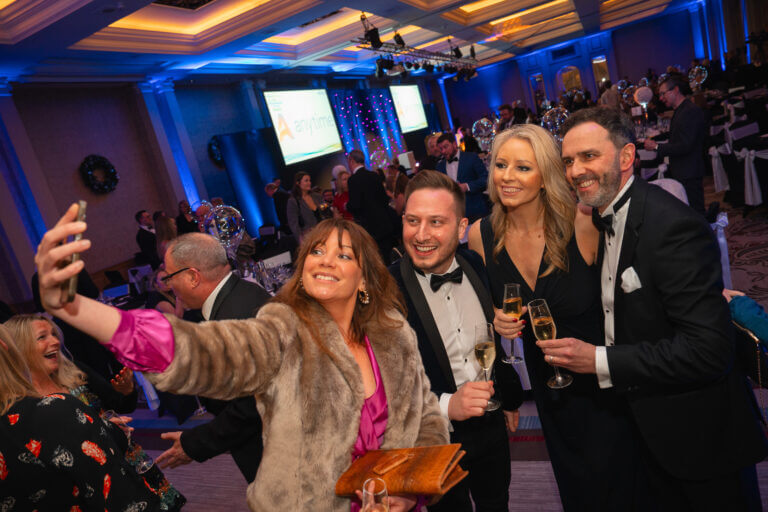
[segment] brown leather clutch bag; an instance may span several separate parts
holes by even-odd
[[[398,449],[370,451],[355,461],[341,476],[336,484],[335,493],[339,496],[354,496],[356,490],[362,490],[363,484],[368,478],[377,477],[385,481],[389,495],[406,495],[441,496],[467,476],[468,472],[462,469],[458,463],[465,454],[460,444],[440,445]]]

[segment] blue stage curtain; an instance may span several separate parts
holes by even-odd
[[[404,143],[388,88],[363,90],[347,89],[329,90],[329,94],[343,144],[347,153],[354,149],[362,150],[366,159],[366,165],[370,166],[371,145],[379,140],[390,159],[405,151]]]

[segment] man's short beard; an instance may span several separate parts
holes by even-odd
[[[583,197],[576,186],[576,191],[580,201],[588,206],[595,208],[606,207],[617,195],[621,187],[621,174],[618,155],[611,169],[607,172],[603,174],[602,178],[594,177],[598,183],[598,190],[591,199],[586,197]]]

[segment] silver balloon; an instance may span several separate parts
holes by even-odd
[[[642,77],[638,82],[638,88],[647,87],[650,85],[649,79],[646,77]]]
[[[482,118],[474,123],[472,127],[472,135],[477,141],[482,152],[489,152],[492,146],[496,133],[496,124],[487,118]]]
[[[569,117],[569,111],[562,107],[555,107],[546,112],[542,117],[541,126],[550,131],[560,143],[562,139],[560,131],[564,122]]]
[[[707,68],[701,65],[697,65],[690,70],[688,74],[689,83],[693,89],[698,89],[706,80],[708,76]]]
[[[388,162],[387,160],[388,156],[384,150],[376,150],[370,155],[370,160],[372,167],[377,168],[382,168],[382,169],[386,167]]]
[[[634,106],[635,102],[634,95],[637,88],[633,85],[629,85],[622,91],[622,97],[626,105],[630,106]]]
[[[617,82],[617,88],[619,93],[621,93],[630,85],[628,81],[623,79],[622,79]]]
[[[216,238],[227,251],[228,253],[233,253],[237,248],[245,232],[245,224],[241,214],[237,209],[231,206],[222,205],[213,208],[209,214],[205,218],[203,226],[205,231]]]
[[[639,87],[634,91],[634,100],[639,104],[645,107],[653,98],[653,92],[651,88],[647,86]]]

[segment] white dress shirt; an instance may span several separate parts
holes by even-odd
[[[431,274],[420,275],[417,271],[416,275],[436,324],[447,353],[457,388],[469,381],[475,380],[482,371],[474,355],[475,325],[485,325],[487,321],[476,293],[465,273],[461,283],[446,282],[436,292],[432,291],[430,284]],[[448,404],[452,394],[444,392],[439,398],[440,407],[443,414],[448,418]],[[459,266],[455,258],[447,272],[455,270]]]
[[[139,224],[140,228],[153,234],[156,234],[154,227],[149,227],[142,224]]]
[[[454,181],[458,183],[457,177],[459,164],[458,160],[460,157],[461,150],[457,150],[455,155],[456,161],[452,162],[448,162],[448,159],[446,159],[446,174]]]
[[[359,165],[350,171],[353,176],[359,169],[366,167],[363,164]]]
[[[212,311],[213,306],[219,293],[224,286],[232,276],[232,272],[229,272],[218,284],[205,300],[202,306],[201,311],[203,317],[206,321],[210,320],[210,316]]]
[[[601,298],[604,318],[605,346],[597,346],[596,351],[596,372],[600,388],[609,388],[613,386],[609,368],[606,347],[615,345],[615,312],[614,308],[615,302],[614,294],[617,275],[619,257],[631,199],[627,200],[620,208],[618,212],[614,212],[613,208],[618,199],[622,197],[634,181],[634,175],[627,182],[606,209],[600,216],[613,215],[612,224],[614,235],[610,237],[606,232],[603,250],[603,260],[601,270]]]

